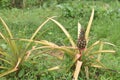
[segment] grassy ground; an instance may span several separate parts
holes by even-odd
[[[4,9],[0,10],[0,15],[6,22],[9,26],[13,33],[16,38],[29,38],[39,25],[49,17],[54,16],[59,16],[55,19],[57,20],[67,29],[74,39],[76,42],[77,40],[77,22],[79,21],[85,29],[89,20],[89,15],[90,17],[92,7],[96,8],[95,9],[95,14],[90,35],[90,44],[97,40],[101,40],[110,42],[116,45],[117,47],[115,48],[116,52],[115,54],[108,54],[102,55],[103,57],[102,62],[108,67],[115,70],[120,71],[120,53],[119,55],[120,49],[120,36],[119,32],[120,28],[120,2],[116,1],[105,2],[99,1],[94,2],[92,1],[80,1],[80,2],[76,0],[76,1],[71,2],[58,5],[45,8],[41,8],[25,9],[23,10],[14,8],[9,10],[8,9]],[[50,72],[45,72],[47,68],[53,67],[58,64],[65,66],[71,62],[69,58],[64,59],[62,65],[60,62],[62,61],[60,61],[55,58],[48,55],[43,54],[41,55],[37,55],[34,59],[24,63],[22,69],[17,73],[13,73],[0,79],[1,80],[52,80],[71,80],[72,72],[71,70],[67,73],[64,72],[64,68],[63,70],[54,71]],[[37,40],[46,39],[50,41],[54,42],[60,45],[64,44],[69,45],[68,41],[65,36],[59,28],[57,28],[55,24],[51,22],[48,22],[45,26],[39,33],[36,37],[35,39]],[[90,71],[90,80],[116,80],[120,79],[120,77],[118,73],[106,70],[101,70],[93,68],[91,68]],[[79,79],[80,80],[85,80],[85,75],[81,73]],[[2,28],[0,25],[0,29],[2,30]],[[96,79],[96,75],[98,75],[97,77]]]

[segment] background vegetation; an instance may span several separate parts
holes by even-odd
[[[100,1],[94,0],[0,0],[0,17],[2,17],[5,21],[14,35],[15,38],[30,38],[40,24],[44,22],[47,18],[48,17],[55,16],[59,16],[55,18],[55,19],[63,25],[68,31],[76,42],[77,42],[77,25],[78,21],[80,22],[85,29],[88,23],[92,8],[94,7],[95,11],[94,19],[93,22],[90,34],[90,43],[87,45],[90,45],[97,40],[100,40],[110,42],[116,45],[116,49],[115,47],[116,53],[114,54],[106,54],[102,55],[102,62],[108,67],[119,72],[120,72],[120,53],[119,55],[120,49],[120,36],[119,32],[120,28],[120,4],[119,0],[98,0]],[[61,60],[59,60],[56,58],[52,56],[45,54],[37,55],[36,53],[35,55],[31,54],[29,60],[23,63],[21,69],[17,72],[15,72],[1,78],[0,79],[1,80],[31,80],[71,80],[72,78],[73,71],[72,70],[67,73],[65,73],[64,68],[62,71],[61,69],[56,71],[46,71],[47,69],[55,66],[59,64],[65,66],[65,67],[69,66],[69,63],[71,63],[71,59],[70,59],[67,54],[61,64]],[[35,38],[35,40],[42,40],[46,39],[46,40],[54,42],[59,45],[70,45],[69,41],[68,40],[63,33],[54,23],[50,22],[48,22],[41,30]],[[116,80],[120,79],[120,74],[114,71],[112,71],[101,69],[91,68],[90,71],[90,80]],[[4,44],[1,38],[0,39],[0,47],[4,49],[4,50],[8,48],[7,47],[5,43]],[[86,80],[85,76],[81,71],[79,78],[79,80]],[[0,24],[0,31],[5,32],[2,27],[2,24]],[[105,47],[108,48],[112,48],[110,47]],[[2,62],[0,62],[1,66]],[[33,58],[31,57],[36,56]]]

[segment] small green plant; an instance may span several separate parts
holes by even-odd
[[[11,40],[13,37],[13,36],[10,30],[6,24],[0,16],[0,21],[1,21],[5,30],[6,34],[4,34],[1,32],[0,31],[0,35],[5,42],[5,44],[8,44],[6,45],[10,47],[7,47],[7,51],[9,52],[7,52],[3,49],[1,47],[0,54],[1,54],[0,58],[1,64],[0,62],[1,66],[0,67],[1,71],[0,72],[1,72],[0,77],[1,77],[17,70],[18,70],[18,67],[22,59],[20,56],[20,53],[18,52],[20,52],[17,45],[15,41]]]
[[[2,18],[0,16],[0,21],[2,22],[4,31],[2,33],[0,30],[1,41],[2,45],[1,43],[0,54],[0,77],[7,75],[20,69],[20,65],[21,66],[23,62],[27,60],[30,54],[30,50],[29,52],[30,48],[32,51],[32,46],[33,42],[36,43],[42,44],[46,45],[46,41],[34,41],[33,39],[36,35],[40,28],[37,29],[30,39],[27,39],[29,40],[25,43],[20,42],[20,40],[15,38],[14,37],[9,28]],[[47,21],[43,23],[40,27],[44,25],[45,23],[49,21],[49,18]],[[33,47],[34,49],[34,44]]]

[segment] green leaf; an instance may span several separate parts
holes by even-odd
[[[24,69],[21,69],[18,74],[18,77],[22,77],[24,75],[25,71]]]
[[[0,59],[0,60],[5,62],[11,65],[14,65],[12,63],[5,59],[1,58]]]
[[[100,44],[99,51],[103,50],[103,47],[104,45],[101,41]],[[102,53],[98,54],[97,60],[100,61],[101,59],[101,54]]]

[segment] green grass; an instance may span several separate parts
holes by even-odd
[[[95,9],[95,14],[90,35],[90,40],[91,38],[90,44],[91,44],[95,41],[100,39],[101,40],[110,42],[116,45],[116,49],[115,47],[116,53],[114,54],[108,54],[102,55],[103,57],[102,62],[108,67],[112,69],[116,70],[120,72],[120,36],[119,32],[120,28],[120,22],[119,24],[120,18],[120,2],[114,1],[107,2],[99,1],[93,2],[95,1],[78,1],[76,0],[71,3],[66,3],[68,7],[64,7],[62,3],[61,6],[63,6],[63,8],[61,8],[54,6],[42,9],[42,8],[25,9],[23,10],[14,8],[10,10],[5,9],[0,10],[0,15],[6,22],[9,26],[13,33],[16,38],[29,38],[32,34],[43,21],[48,17],[55,16],[59,16],[55,19],[57,20],[67,29],[77,43],[77,26],[78,20],[86,29],[87,24],[89,20],[89,17],[91,13],[91,8],[94,7]],[[46,70],[59,64],[64,66],[68,66],[71,61],[69,58],[66,58],[62,64],[60,62],[60,61],[55,58],[48,55],[43,54],[41,55],[37,55],[34,59],[34,60],[31,59],[23,64],[22,67],[18,73],[13,73],[0,79],[1,80],[19,80],[17,79],[23,80],[27,79],[32,80],[71,80],[72,74],[72,70],[67,73],[66,73],[61,69],[57,71],[53,71],[47,72]],[[68,41],[65,36],[59,28],[55,27],[57,25],[51,22],[48,22],[45,26],[38,34],[35,38],[37,40],[46,39],[53,42],[57,43],[58,45],[62,45],[64,44],[69,45]],[[120,78],[119,74],[115,72],[102,69],[101,70],[93,68],[91,68],[90,71],[90,80],[97,80],[96,77],[100,80],[117,80]],[[85,75],[81,73],[79,79],[80,80],[85,80]],[[0,45],[2,48],[2,41],[0,41]],[[0,26],[0,30],[2,30],[1,24]]]

